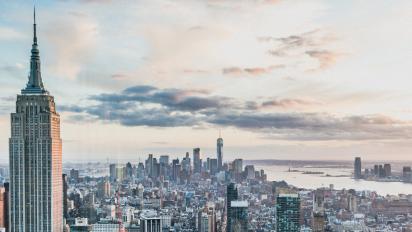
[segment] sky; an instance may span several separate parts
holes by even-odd
[[[363,1],[313,0],[140,0],[133,1],[79,0],[43,1],[37,0],[36,5],[38,38],[42,67],[42,76],[45,87],[54,96],[62,120],[63,161],[124,160],[144,159],[147,154],[181,156],[199,146],[203,157],[215,157],[217,140],[220,130],[224,141],[224,160],[228,161],[235,158],[256,159],[349,160],[356,156],[371,160],[410,160],[412,156],[412,45],[412,1],[367,0]],[[10,135],[10,113],[14,111],[16,96],[27,82],[32,35],[33,1],[0,1],[0,107],[0,161],[6,161],[8,156],[8,139]]]

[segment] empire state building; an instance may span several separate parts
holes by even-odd
[[[15,113],[11,113],[11,137],[9,141],[10,188],[10,211],[9,216],[10,232],[57,232],[63,230],[62,181],[62,142],[60,136],[60,118],[55,108],[54,97],[45,90],[41,77],[40,60],[36,31],[35,11],[34,13],[33,36],[30,64],[30,72],[27,85],[17,97]]]

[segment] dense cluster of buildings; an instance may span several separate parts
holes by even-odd
[[[194,148],[192,154],[186,153],[183,157],[172,159],[168,155],[156,156],[149,154],[145,162],[118,164],[96,164],[90,169],[71,167],[70,171],[63,174],[60,132],[60,120],[55,108],[54,98],[44,89],[40,69],[40,59],[36,33],[36,23],[34,23],[34,34],[31,52],[30,73],[27,85],[17,97],[16,112],[11,114],[10,160],[9,169],[0,168],[0,232],[56,232],[61,231],[124,232],[167,232],[174,231],[221,232],[271,231],[284,232],[311,231],[412,231],[412,195],[403,195],[382,197],[373,192],[349,190],[336,190],[332,187],[313,190],[302,189],[290,186],[285,182],[268,181],[264,170],[257,170],[251,164],[244,165],[242,158],[223,163],[223,140],[220,135],[216,144],[216,154],[206,157],[199,148]],[[377,165],[362,172],[361,158],[355,158],[355,179],[373,177],[388,178],[393,177],[390,164]],[[402,178],[406,181],[411,181],[411,167],[403,167]],[[101,168],[103,175],[97,176],[92,173]]]
[[[395,181],[401,181],[409,183],[412,183],[412,172],[410,166],[404,166],[401,173],[396,174],[392,171],[392,167],[390,163],[380,164],[375,164],[369,168],[365,168],[362,172],[362,163],[360,157],[356,157],[354,164],[354,179],[361,179],[377,181],[388,181],[386,182]]]

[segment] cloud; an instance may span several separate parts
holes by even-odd
[[[304,106],[316,105],[320,103],[311,100],[299,99],[286,98],[284,99],[275,99],[263,102],[262,105],[263,108],[268,107],[272,107],[291,108],[297,107]]]
[[[314,30],[299,34],[287,36],[288,37],[273,37],[269,36],[263,37],[258,37],[258,40],[263,43],[269,43],[273,44],[273,48],[269,49],[268,52],[270,55],[282,58],[293,57],[297,58],[300,60],[304,60],[308,57],[318,60],[319,67],[311,69],[310,71],[327,69],[331,66],[336,63],[340,55],[340,53],[328,48],[331,44],[337,40],[336,36],[333,35],[329,32],[318,29]]]
[[[248,75],[257,76],[269,73],[273,70],[276,69],[282,68],[285,66],[283,65],[270,65],[272,66],[264,67],[253,67],[247,68],[233,67],[223,68],[222,72],[223,74],[232,75],[244,75],[244,74]]]
[[[48,58],[51,64],[50,68],[51,68],[53,72],[65,78],[72,79],[76,79],[78,75],[85,67],[85,66],[90,59],[94,52],[97,36],[97,23],[91,18],[86,15],[78,16],[78,14],[74,15],[70,12],[58,17],[54,17],[54,21],[43,26],[45,31],[45,38],[47,41],[43,42],[52,47],[52,51],[54,51],[53,57]],[[39,42],[41,46],[43,40],[41,38]]]
[[[308,141],[343,140],[387,140],[412,139],[412,123],[395,120],[391,118],[379,115],[354,116],[346,117],[336,117],[330,114],[314,113],[290,113],[284,114],[270,113],[266,114],[258,113],[233,113],[218,115],[208,122],[221,126],[231,126],[247,130],[257,131],[263,134],[265,138]]]
[[[11,28],[5,27],[0,27],[0,40],[12,40],[24,38],[26,37],[21,33]]]
[[[365,140],[379,140],[412,139],[412,123],[408,121],[402,121],[382,115],[366,115],[338,117],[327,113],[271,112],[262,111],[262,109],[270,107],[279,108],[290,108],[314,104],[319,104],[314,101],[300,99],[280,98],[262,102],[250,101],[243,102],[232,98],[218,96],[214,96],[205,91],[192,89],[160,89],[153,86],[141,85],[128,88],[117,94],[113,93],[96,95],[89,97],[96,103],[89,106],[63,106],[58,109],[78,114],[77,120],[94,118],[101,121],[117,123],[126,126],[171,127],[205,127],[209,126],[232,127],[259,133],[266,138],[285,140]]]
[[[334,64],[335,64],[337,60],[340,55],[337,53],[332,51],[326,50],[309,50],[311,51],[306,51],[306,54],[313,58],[317,59],[319,63],[319,69],[324,69],[328,68]]]

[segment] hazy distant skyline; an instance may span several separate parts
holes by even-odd
[[[55,98],[62,122],[63,160],[138,159],[137,154],[144,158],[147,153],[181,155],[199,146],[205,156],[216,156],[216,140],[221,128],[224,141],[224,159],[228,160],[238,157],[248,159],[352,159],[355,155],[366,159],[408,160],[412,152],[412,96],[411,92],[412,42],[412,1],[351,1],[213,0],[174,0],[108,1],[79,0],[75,1],[36,1],[39,45],[44,85]],[[3,10],[0,14],[0,92],[0,161],[7,159],[10,130],[9,115],[14,109],[16,97],[27,81],[32,30],[32,2],[14,1],[0,3]]]

